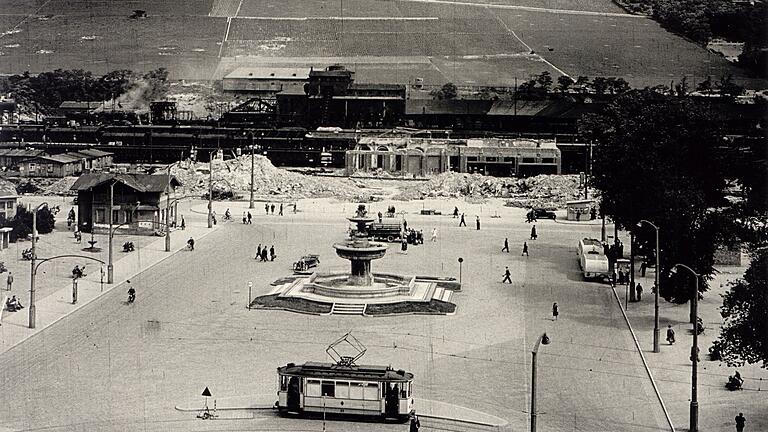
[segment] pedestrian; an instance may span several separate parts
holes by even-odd
[[[643,290],[643,289],[640,283],[639,282],[636,286],[636,290],[637,300],[639,302],[641,301],[641,297]]]
[[[297,211],[298,206],[296,201],[293,205],[293,212],[294,214],[298,212]]]
[[[261,252],[261,261],[263,262],[267,262],[268,260],[268,251],[265,245]]]
[[[243,224],[246,224],[247,223],[247,219],[246,212],[243,212],[242,221]]]
[[[401,236],[401,253],[407,255],[407,252],[408,244],[406,236]]]
[[[744,381],[740,374],[737,369],[737,371],[735,371],[734,378],[738,381],[740,386],[743,385]]]
[[[187,242],[189,249],[193,251],[194,249],[195,242],[193,238],[190,237],[188,241]]]
[[[645,277],[646,276],[646,272],[647,264],[644,260],[640,265],[640,271],[641,277]]]
[[[403,223],[403,230],[406,231],[408,230],[408,224],[406,220],[404,218]]]
[[[580,213],[577,209],[576,214],[576,221],[580,221]]]
[[[553,303],[552,310],[553,320],[557,321],[559,314],[559,308],[557,302]]]
[[[11,291],[12,290],[12,286],[14,279],[12,272],[9,271],[7,278],[7,291]]]
[[[509,247],[508,238],[505,238],[504,243],[504,245],[501,251],[509,253]]]
[[[459,211],[458,207],[455,207],[453,213],[453,218],[458,218],[459,216]]]
[[[279,208],[279,216],[283,216],[283,203],[280,203]]]
[[[524,256],[529,256],[529,251],[528,247],[527,242],[524,242],[523,248],[521,256],[526,255]]]
[[[79,230],[74,232],[74,236],[76,240],[77,243],[80,244],[82,240],[82,235],[80,231]]]
[[[417,416],[416,415],[415,410],[411,410],[410,414],[411,416],[410,421],[409,432],[419,432],[420,426],[420,422]]]
[[[274,261],[276,257],[276,255],[274,245],[272,245],[269,250],[270,257],[270,261]]]
[[[476,230],[480,230],[480,220],[479,215],[476,215]]]
[[[666,338],[667,342],[671,345],[675,343],[675,333],[671,325],[672,324],[669,324],[667,329]]]
[[[381,225],[382,221],[383,215],[381,211],[379,211],[377,217],[378,215],[378,221]]]
[[[460,220],[459,227],[463,226],[466,227],[465,216],[464,212],[463,214],[462,212]]]
[[[534,224],[531,229],[530,239],[532,240],[536,240],[537,238],[537,232],[536,227]]]
[[[247,224],[252,224],[252,214],[249,212],[247,212],[246,216],[247,222]]]
[[[274,215],[275,207],[275,205],[273,204],[270,205],[271,213],[273,215]]]
[[[693,362],[694,360],[694,352],[695,354],[695,359],[696,362],[700,362],[700,350],[698,346],[697,345],[694,349],[693,345],[691,348],[691,352],[690,361]]]
[[[217,221],[216,214],[215,211],[212,215],[212,219],[213,225],[217,225]]]
[[[269,212],[269,204],[267,203],[265,203],[265,212],[268,216]]]
[[[508,266],[505,266],[505,272],[504,277],[502,283],[503,283],[507,282],[511,284],[512,283],[511,278],[511,273]]]
[[[619,285],[623,285],[625,282],[624,272],[623,271],[619,269],[617,272],[618,278],[617,276],[617,281]]]
[[[255,258],[260,260],[261,258],[261,254],[262,248],[261,244],[258,244],[257,251]]]
[[[431,237],[431,241],[436,243],[438,235],[438,231],[436,227],[434,227],[432,231]]]
[[[185,228],[186,226],[184,217],[182,215],[181,219],[181,223],[180,224],[181,230],[185,230]]]
[[[736,431],[739,432],[743,432],[745,426],[746,420],[742,413],[740,412],[735,418],[736,427]]]

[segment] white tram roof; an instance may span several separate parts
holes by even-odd
[[[301,365],[296,365],[292,363],[278,368],[278,373],[282,375],[296,375],[315,378],[360,380],[383,381],[409,381],[413,379],[413,374],[402,370],[395,370],[388,366],[372,365],[355,365],[350,367],[342,366],[333,363],[315,362],[307,362]]]

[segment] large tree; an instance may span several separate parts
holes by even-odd
[[[635,232],[640,245],[654,245],[653,229],[637,228],[636,224],[644,218],[661,227],[661,295],[669,301],[683,303],[692,298],[692,284],[685,274],[670,275],[668,271],[675,263],[687,264],[705,277],[699,290],[706,291],[706,279],[714,273],[713,258],[718,238],[717,209],[726,204],[723,191],[725,187],[724,166],[718,156],[718,149],[722,144],[721,119],[706,102],[670,97],[648,90],[629,92],[616,98],[601,114],[585,116],[580,123],[581,134],[595,143],[592,185],[601,191],[601,206],[604,213],[611,216],[616,223]]]
[[[736,366],[761,362],[763,368],[768,368],[768,316],[766,312],[768,308],[768,249],[762,248],[753,255],[751,263],[743,278],[731,284],[729,292],[724,295],[721,313],[725,321],[719,338],[714,343],[711,351],[718,353],[721,359],[731,366]]]

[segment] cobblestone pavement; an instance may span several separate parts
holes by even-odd
[[[448,317],[418,316],[375,318],[335,316],[317,317],[278,311],[248,311],[248,281],[254,282],[253,296],[269,292],[269,282],[291,272],[291,263],[304,253],[320,253],[323,267],[346,267],[349,263],[335,256],[331,244],[346,235],[346,217],[354,212],[355,204],[302,200],[297,215],[264,216],[263,203],[256,203],[253,226],[240,224],[240,218],[248,203],[214,204],[220,216],[228,205],[236,221],[223,223],[196,246],[196,252],[179,252],[133,278],[139,295],[134,305],[124,305],[124,290],[114,290],[0,356],[0,430],[92,431],[285,430],[322,430],[321,421],[280,418],[269,412],[248,412],[246,418],[205,423],[173,407],[194,397],[207,385],[216,397],[271,393],[276,390],[276,367],[286,363],[326,359],[325,346],[349,330],[369,348],[362,363],[391,365],[414,372],[417,398],[447,402],[492,414],[510,421],[505,431],[527,430],[530,401],[530,351],[540,333],[547,332],[553,342],[538,351],[538,391],[539,431],[645,431],[670,430],[610,287],[581,280],[575,253],[576,240],[584,236],[600,237],[600,225],[575,225],[538,221],[538,240],[530,241],[523,210],[455,202],[471,222],[478,213],[483,229],[461,228],[451,216],[416,216],[424,204],[449,214],[454,202],[393,203],[407,211],[408,224],[429,234],[432,227],[439,227],[439,241],[409,248],[408,255],[400,255],[394,243],[385,257],[373,263],[374,269],[405,273],[459,276],[458,257],[464,257],[462,272],[463,291],[455,296],[457,315]],[[334,421],[327,424],[328,431],[406,431],[407,425]],[[272,263],[257,263],[253,258],[257,244],[275,246],[279,257]],[[425,421],[423,430],[474,430],[478,429]],[[512,270],[514,284],[501,284],[505,264]],[[202,205],[186,222],[205,223]],[[560,304],[559,320],[551,320],[552,302]],[[523,241],[529,241],[530,257],[520,257]],[[509,237],[511,254],[501,252],[504,237]],[[373,214],[392,203],[374,203]],[[685,392],[676,390],[669,398],[685,398]],[[682,386],[687,382],[681,377],[672,380]]]

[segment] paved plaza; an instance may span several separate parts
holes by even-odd
[[[136,304],[125,304],[127,286],[119,284],[94,292],[76,308],[65,304],[68,267],[62,264],[41,277],[38,314],[43,314],[43,304],[61,303],[61,315],[22,338],[24,317],[4,317],[0,331],[5,341],[0,354],[0,431],[194,431],[198,430],[323,431],[322,420],[282,418],[270,410],[221,410],[221,420],[203,421],[180,407],[203,406],[202,389],[209,387],[215,400],[252,402],[276,400],[277,368],[289,362],[326,361],[325,347],[349,330],[369,349],[361,363],[388,365],[414,373],[416,410],[421,399],[479,412],[502,418],[507,425],[489,428],[424,418],[422,430],[476,430],[527,431],[529,422],[532,347],[541,333],[549,334],[552,343],[538,349],[538,431],[667,431],[671,428],[613,290],[606,284],[583,281],[576,259],[576,244],[581,237],[600,237],[600,224],[587,222],[575,224],[539,220],[537,240],[531,241],[523,210],[458,201],[382,202],[368,205],[373,214],[393,204],[405,212],[409,227],[425,231],[425,244],[409,248],[407,255],[397,253],[400,245],[392,243],[385,257],[374,262],[374,271],[396,271],[408,274],[459,276],[458,258],[462,256],[462,291],[453,294],[456,315],[379,317],[306,315],[281,311],[248,310],[248,283],[253,282],[253,297],[271,292],[270,282],[290,273],[292,263],[304,254],[320,254],[323,269],[348,268],[348,262],[336,256],[331,244],[344,238],[356,204],[322,200],[301,200],[298,214],[264,216],[262,203],[257,203],[252,226],[239,223],[248,203],[214,203],[219,216],[229,207],[234,220],[206,229],[204,202],[182,205],[189,233],[174,233],[173,253],[163,252],[163,238],[143,238],[135,255],[125,253],[115,265],[117,284],[129,278],[137,291]],[[627,314],[676,430],[687,430],[687,406],[690,389],[689,335],[685,332],[686,307],[663,304],[663,328],[668,321],[678,327],[678,344],[651,354],[652,299],[644,296],[642,304],[631,304]],[[700,392],[702,431],[731,431],[736,410],[744,410],[750,431],[768,428],[768,409],[760,409],[767,373],[755,368],[743,369],[747,389],[735,395],[722,387],[730,370],[705,360]],[[406,431],[408,425],[334,420],[326,424],[327,431]],[[27,300],[29,262],[11,262],[21,254],[12,247],[3,258],[17,277],[14,292]],[[701,311],[709,325],[705,342],[715,337],[719,295],[708,293]],[[447,215],[456,204],[469,220],[481,216],[482,229],[458,227],[458,220]],[[277,258],[272,263],[253,260],[258,243],[276,248]],[[53,244],[66,244],[72,234],[58,231],[41,241]],[[181,249],[190,233],[198,239],[194,253]],[[443,211],[443,216],[419,216],[422,206]],[[501,284],[505,265],[511,269],[513,284]],[[551,319],[552,302],[560,305],[559,319]],[[438,241],[429,242],[431,228],[438,227]],[[523,242],[528,241],[531,256],[521,256]],[[501,252],[505,236],[509,238],[510,253]]]

